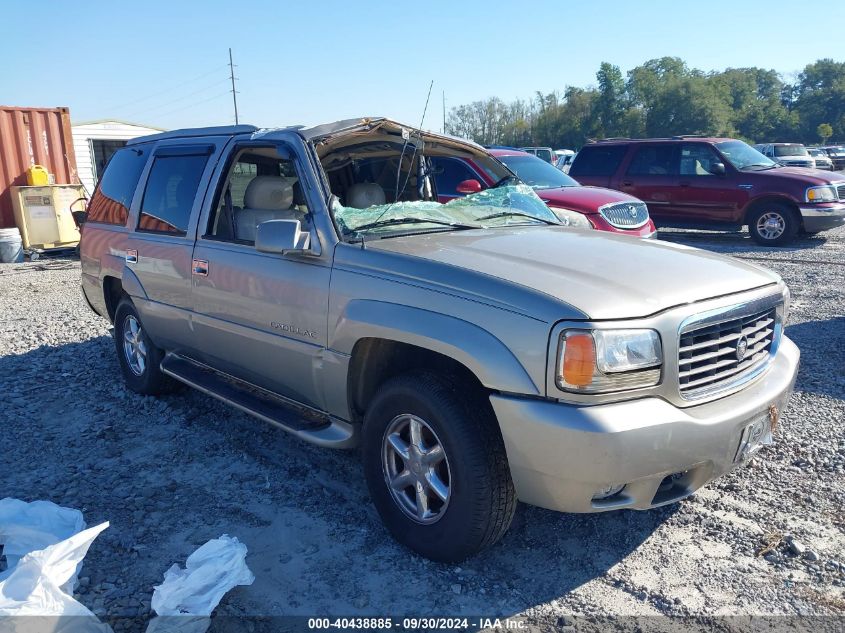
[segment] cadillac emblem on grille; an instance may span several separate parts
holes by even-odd
[[[738,339],[736,346],[736,357],[738,361],[743,360],[747,352],[748,342],[745,336],[743,336]]]
[[[636,219],[638,215],[638,212],[636,207],[632,205],[628,207],[629,214],[632,219]]]

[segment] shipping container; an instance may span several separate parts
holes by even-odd
[[[32,108],[0,106],[0,228],[15,226],[11,190],[11,186],[27,186],[26,173],[28,168],[36,164],[44,166],[53,177],[55,184],[79,184],[71,131],[69,108]]]

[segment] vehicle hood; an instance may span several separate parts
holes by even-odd
[[[595,320],[643,317],[680,305],[747,290],[779,282],[780,278],[774,273],[748,263],[682,245],[649,240],[636,240],[603,232],[559,227],[520,227],[444,232],[369,241],[366,248],[422,258],[473,271],[543,293],[573,307]],[[502,286],[501,293],[513,290]]]
[[[812,168],[807,168],[783,166],[775,169],[754,172],[746,171],[741,173],[744,178],[755,179],[761,178],[766,179],[765,182],[770,182],[769,178],[779,178],[783,180],[804,184],[805,186],[824,185],[845,180],[841,174],[832,174],[828,171],[817,170]]]
[[[599,207],[609,203],[626,202],[639,202],[638,199],[622,192],[600,187],[580,186],[546,189],[536,189],[536,194],[551,207],[563,208],[586,213],[597,213]]]

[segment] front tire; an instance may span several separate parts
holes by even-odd
[[[156,347],[152,342],[143,327],[136,308],[128,298],[123,298],[116,309],[114,323],[114,341],[119,362],[125,383],[133,391],[142,395],[158,395],[172,391],[175,385],[174,381],[160,370],[160,364],[164,356],[164,351]]]
[[[791,208],[784,204],[778,203],[764,203],[749,214],[748,222],[749,232],[754,241],[761,245],[776,246],[782,246],[792,241],[800,228],[800,222]]]
[[[381,387],[367,410],[363,427],[363,458],[365,475],[372,499],[384,523],[395,539],[426,558],[443,562],[458,562],[497,542],[510,526],[516,506],[516,499],[501,434],[488,401],[459,381],[422,371],[393,378]]]

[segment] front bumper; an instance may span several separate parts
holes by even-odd
[[[771,406],[782,412],[793,389],[801,352],[788,338],[784,337],[770,367],[757,381],[738,393],[701,405],[679,408],[659,398],[653,397],[602,405],[586,406],[500,395],[490,397],[502,431],[512,476],[519,499],[527,503],[565,512],[595,512],[623,508],[647,509],[676,501],[740,464],[736,459],[743,432],[749,424],[771,414]],[[623,485],[625,489],[608,499],[594,500],[596,492],[613,485]]]
[[[799,207],[801,213],[805,232],[817,232],[845,225],[845,203],[820,203],[822,204],[808,205]]]

